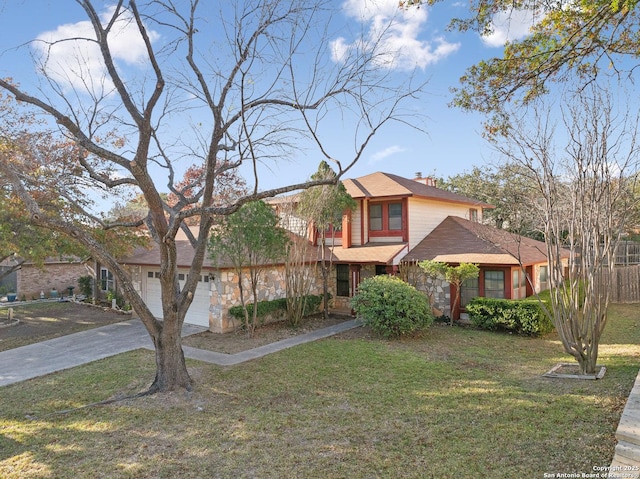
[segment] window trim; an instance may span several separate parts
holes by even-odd
[[[382,203],[373,203],[369,205],[369,232],[379,232],[384,231],[384,207]],[[372,215],[373,207],[376,207],[376,211],[378,208],[379,206],[380,215],[375,217],[375,219]],[[374,219],[377,221],[379,218],[380,224],[380,228],[372,228],[373,220]]]
[[[506,291],[505,291],[507,280],[507,276],[504,270],[496,270],[488,269],[483,271],[483,296],[487,298],[504,299],[506,298]],[[487,289],[487,273],[500,273],[502,276],[502,290],[496,289]],[[501,296],[490,296],[486,293],[489,291],[496,292],[500,291]]]
[[[387,204],[387,226],[389,231],[402,231],[403,227],[403,202],[391,202]],[[397,206],[398,204],[400,207],[400,212],[399,216],[393,216],[394,219],[399,218],[400,220],[400,228],[391,228],[391,222],[392,218],[391,213],[392,206]]]
[[[335,239],[342,238],[342,226],[338,229],[334,228],[334,223],[329,223],[324,231],[325,235],[325,239]],[[318,238],[321,236],[321,232],[320,228],[316,228],[316,234]]]
[[[405,238],[407,226],[407,203],[405,198],[383,201],[374,201],[369,203],[368,208],[368,229],[369,237],[390,237],[397,236]],[[390,229],[390,205],[400,205],[400,229]],[[380,206],[382,229],[372,229],[372,218],[371,213],[374,206]]]
[[[115,287],[115,282],[113,274],[109,270],[109,269],[105,267],[100,267],[100,287],[102,292],[114,291]],[[106,275],[102,274],[106,272]],[[105,287],[107,288],[103,288],[103,284]]]
[[[375,274],[376,276],[381,275],[387,275],[388,273],[387,269],[388,265],[384,264],[376,264],[375,267]]]
[[[476,278],[467,279],[463,282],[460,287],[460,311],[466,311],[466,306],[471,299],[475,298],[480,296],[480,275]]]

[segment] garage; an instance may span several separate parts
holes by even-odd
[[[209,328],[210,294],[210,277],[206,274],[201,274],[192,304],[187,313],[185,320],[186,323],[202,326]],[[146,276],[146,301],[149,308],[155,317],[162,318],[161,289],[159,278],[160,274],[159,270],[148,270]],[[187,271],[179,271],[179,278],[180,286],[183,287],[187,276]]]

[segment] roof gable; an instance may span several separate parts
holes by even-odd
[[[454,193],[410,179],[387,173],[377,172],[365,176],[354,179],[344,179],[343,183],[348,193],[355,199],[362,198],[407,197],[411,196],[447,202],[466,204],[473,206],[485,208],[492,208],[492,205]]]
[[[433,260],[451,263],[469,262],[485,264],[494,264],[529,265],[547,261],[545,243],[457,217],[449,216],[444,220],[426,237],[408,253],[404,260],[409,261]]]

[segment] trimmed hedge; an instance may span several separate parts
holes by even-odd
[[[286,314],[287,307],[286,298],[282,298],[274,300],[258,302],[257,319],[263,322],[266,317],[275,313]],[[306,301],[306,308],[303,315],[306,316],[319,312],[323,299],[323,294],[318,295],[308,295]],[[244,320],[244,314],[242,304],[229,308],[229,315],[236,319],[241,321]],[[253,304],[252,302],[246,306],[251,315]]]
[[[471,300],[466,306],[466,310],[472,323],[481,329],[494,330],[508,330],[522,335],[537,336],[551,332],[554,328],[549,318],[543,311],[537,300],[514,300],[485,298],[479,297]]]

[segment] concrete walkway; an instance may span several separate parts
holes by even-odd
[[[0,387],[77,366],[125,352],[143,348],[153,350],[153,343],[139,318],[97,328],[5,351],[0,353]],[[231,355],[187,347],[183,347],[185,357],[219,365],[234,365],[294,346],[330,336],[360,325],[355,319],[329,327],[286,339],[281,341]],[[182,333],[184,337],[206,331],[204,327],[185,324]]]
[[[227,366],[237,364],[254,359],[292,347],[301,344],[325,338],[350,329],[360,326],[362,324],[357,320],[354,319],[301,335],[291,337],[283,340],[234,354],[226,354],[188,347],[183,347],[185,357],[213,364]]]

